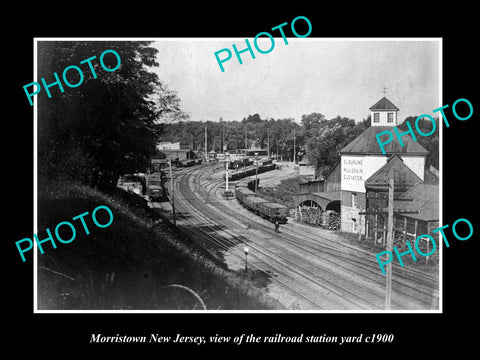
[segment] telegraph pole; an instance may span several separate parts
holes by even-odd
[[[386,250],[392,253],[393,249],[394,238],[393,234],[394,230],[394,215],[414,214],[418,214],[418,210],[412,209],[394,209],[394,200],[399,201],[411,201],[414,199],[403,197],[395,198],[394,193],[394,188],[395,170],[392,178],[388,180],[388,183],[381,184],[381,186],[388,187],[388,204],[387,208],[370,208],[365,211],[360,211],[358,215],[374,215],[387,214],[387,220]],[[385,306],[385,310],[391,309],[392,283],[392,276],[393,272],[392,267],[392,262],[386,263],[386,271]],[[377,227],[375,223],[375,231]]]
[[[278,139],[279,138],[275,137],[276,149],[276,161],[278,162],[279,155],[278,152],[279,148],[278,150]]]
[[[387,237],[386,250],[390,252],[390,255],[393,251],[393,232],[394,210],[393,206],[394,204],[394,180],[392,177],[389,181],[388,194],[388,210],[387,233]],[[386,267],[386,285],[385,306],[385,310],[391,309],[392,278],[392,262],[389,262]]]
[[[223,124],[222,135],[222,154],[224,154],[225,146],[225,124]],[[222,119],[221,117],[220,119]]]
[[[169,160],[170,179],[170,191],[172,207],[173,219],[173,223],[175,227],[176,225],[176,221],[175,206],[174,201],[173,184],[172,169],[171,164],[171,160]]]
[[[206,163],[208,159],[207,148],[207,126],[205,126],[205,151],[204,149],[205,153],[205,161]]]
[[[294,147],[293,145],[294,149],[292,150],[294,150],[294,154],[293,161],[295,166],[296,160],[296,140],[295,129],[293,133],[294,139]]]
[[[229,190],[229,172],[229,159],[225,159],[226,169],[225,174],[225,178],[226,182],[225,191],[228,192]]]
[[[255,155],[256,164],[255,181],[255,189],[254,187],[255,191],[254,190],[255,194],[257,192],[258,182],[258,152],[256,152]]]
[[[247,131],[247,127],[245,127],[245,150],[249,149],[248,148],[248,142]]]
[[[270,147],[269,134],[269,130],[267,127],[267,144],[268,158],[270,158]],[[268,118],[267,121],[268,123]]]

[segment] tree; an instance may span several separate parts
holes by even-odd
[[[422,136],[415,130],[414,131],[416,135],[416,141],[422,145],[429,153],[426,158],[425,166],[428,168],[432,165],[437,169],[439,169],[439,134],[438,127],[439,121],[438,117],[434,118],[436,128],[432,135],[426,136]],[[433,125],[431,121],[423,118],[416,122],[417,116],[408,116],[397,128],[403,132],[409,130],[405,122],[409,122],[412,128],[416,129],[416,125],[422,133],[426,134],[430,133],[433,129]]]
[[[53,79],[53,72],[61,73],[69,65],[83,66],[84,81],[76,88],[65,88],[64,94],[51,87],[52,99],[40,95],[37,99],[39,105],[38,122],[38,163],[39,175],[42,179],[63,178],[77,181],[106,190],[113,188],[119,174],[144,170],[155,149],[155,142],[162,128],[155,123],[162,111],[177,111],[178,103],[175,95],[165,89],[150,68],[158,65],[155,58],[157,50],[149,46],[151,42],[133,41],[86,41],[82,42],[66,41],[41,41],[38,46],[38,76]],[[113,72],[107,72],[100,66],[99,57],[106,49],[112,49],[119,54],[121,61],[120,68]],[[80,65],[80,61],[96,56],[96,60],[91,62],[97,77],[95,78],[86,64]],[[104,56],[105,67],[113,68],[116,63],[114,57]],[[74,83],[79,82],[73,75],[69,82]]]
[[[298,124],[292,118],[284,119],[257,120],[260,115],[256,114],[239,121],[218,122],[212,121],[199,121],[175,122],[167,124],[163,133],[159,136],[158,141],[165,141],[180,142],[183,144],[189,144],[193,138],[193,143],[198,145],[193,149],[203,149],[204,143],[204,130],[206,125],[208,129],[208,136],[209,150],[216,139],[219,145],[219,139],[223,138],[223,130],[225,133],[225,143],[227,150],[244,149],[247,141],[248,147],[254,147],[267,148],[267,138],[269,137],[270,150],[271,154],[276,154],[278,149],[278,154],[286,159],[288,158],[293,159],[293,132],[296,131],[296,140],[297,150],[303,146],[303,127]],[[247,121],[248,118],[253,121]]]
[[[362,132],[366,129],[367,121],[356,124],[354,120],[344,117],[337,116],[336,118],[329,120],[321,120],[317,115],[309,116],[304,115],[301,120],[306,119],[311,128],[305,141],[306,145],[306,150],[307,156],[311,163],[315,165],[320,174],[325,175],[335,166],[340,157],[339,152]],[[310,119],[318,119],[311,122]]]
[[[301,122],[307,134],[311,134],[309,133],[316,130],[320,127],[320,125],[326,121],[325,117],[323,114],[314,112],[308,115],[302,115]]]
[[[177,121],[184,121],[189,119],[189,115],[181,110],[181,101],[176,92],[167,88],[168,87],[160,83],[156,87],[153,94],[152,99],[154,103],[154,110],[156,114],[156,118],[158,122],[162,124],[169,123]]]
[[[259,114],[257,113],[253,115],[248,115],[248,117],[247,118],[243,118],[242,123],[258,123],[262,121],[262,120]]]

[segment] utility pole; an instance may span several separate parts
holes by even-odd
[[[394,204],[394,178],[389,179],[388,196],[388,210],[387,233],[387,239],[386,250],[392,253],[393,249],[393,232],[394,210],[393,206]],[[385,306],[385,310],[390,310],[391,308],[392,279],[392,262],[388,262],[386,269],[386,285]]]
[[[277,136],[275,136],[276,150],[276,160],[278,163],[279,159],[279,153],[278,140]]]
[[[205,161],[206,163],[208,159],[207,148],[207,126],[205,126],[205,151],[204,149],[205,153]]]
[[[293,149],[294,155],[293,159],[294,165],[295,167],[296,159],[296,140],[295,129],[293,133],[294,139],[294,144]]]
[[[245,150],[249,149],[248,148],[248,142],[247,131],[247,127],[245,127]]]
[[[173,219],[173,223],[175,227],[176,225],[176,221],[175,206],[174,201],[173,184],[172,169],[171,164],[171,160],[169,160],[170,179],[170,191],[172,207]]]
[[[394,188],[395,170],[392,177],[387,182],[380,185],[383,186],[388,187],[388,204],[387,208],[371,208],[364,211],[360,211],[358,215],[375,215],[375,220],[378,215],[385,214],[387,215],[386,250],[392,253],[393,249],[394,238],[393,234],[394,230],[394,215],[414,214],[418,214],[418,210],[412,209],[394,209],[394,201],[411,201],[414,199],[403,197],[395,198],[394,193]],[[393,272],[392,267],[392,262],[386,264],[386,279],[385,302],[385,310],[391,309],[392,283],[392,276]],[[377,231],[377,225],[375,222],[375,231]]]
[[[225,188],[225,192],[228,192],[229,190],[228,186],[229,184],[229,159],[225,159],[226,168],[225,175],[226,184]]]
[[[257,176],[258,178],[258,152],[256,152],[255,155],[256,164],[255,181],[255,192],[254,190],[255,194],[257,191],[258,181]]]
[[[222,139],[222,153],[224,156],[225,144],[225,124],[223,124]],[[222,119],[221,117],[220,119]]]
[[[270,147],[269,134],[269,130],[267,127],[267,144],[268,158],[270,158]],[[267,121],[268,123],[268,118]]]

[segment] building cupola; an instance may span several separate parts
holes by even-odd
[[[385,96],[372,106],[368,109],[371,111],[371,126],[398,126],[397,120],[398,122],[397,113],[399,109],[388,99]]]

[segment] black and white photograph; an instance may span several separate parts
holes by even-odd
[[[438,231],[440,192],[439,133],[422,136],[435,131],[439,116],[432,111],[441,107],[441,39],[333,39],[265,37],[252,44],[244,39],[83,39],[73,40],[37,39],[37,83],[25,88],[30,95],[36,87],[37,129],[37,237],[42,242],[36,253],[36,311],[60,310],[285,311],[440,311],[441,262]],[[233,58],[222,64],[212,54],[217,51],[235,54],[242,63]],[[274,48],[268,55],[256,51]],[[429,118],[420,116],[430,108]]]
[[[478,100],[474,8],[462,3],[424,7],[408,3],[274,4],[249,6],[245,3],[167,5],[163,3],[64,5],[34,4],[8,14],[13,20],[4,22],[5,103],[3,154],[4,188],[4,249],[5,349],[18,352],[31,346],[37,357],[146,357],[287,356],[288,351],[313,357],[387,356],[430,357],[450,351],[466,354],[474,349],[478,242],[478,178],[476,174]]]

